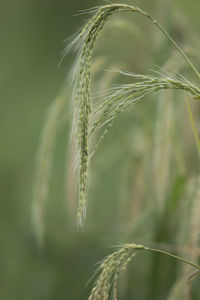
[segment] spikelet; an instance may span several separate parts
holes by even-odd
[[[127,244],[122,247],[117,251],[110,255],[105,258],[101,264],[100,263],[99,270],[100,274],[94,287],[93,288],[89,297],[89,300],[95,300],[99,299],[100,300],[109,299],[109,295],[111,290],[113,289],[113,299],[117,299],[117,282],[120,277],[126,270],[128,265],[132,259],[136,254],[134,253],[138,250],[143,250],[145,246],[141,245],[131,244]]]
[[[118,116],[122,112],[129,109],[137,102],[146,96],[152,94],[161,90],[182,90],[190,94],[195,99],[200,99],[200,90],[198,87],[187,81],[169,77],[170,76],[163,75],[163,77],[149,76],[142,75],[129,73],[122,73],[132,77],[138,81],[132,84],[125,84],[116,86],[107,91],[105,96],[103,93],[104,99],[103,104],[99,104],[99,106],[94,113],[96,113],[97,117],[95,121],[92,125],[90,135],[95,131],[103,127],[105,128],[93,150],[92,155],[93,155],[107,133],[111,127],[114,121]]]
[[[69,50],[73,49],[78,52],[78,54],[75,67],[74,66],[73,76],[75,83],[74,101],[75,103],[74,123],[76,124],[76,129],[75,129],[77,141],[77,154],[76,159],[78,160],[79,188],[79,205],[77,215],[77,221],[78,227],[82,227],[85,218],[86,210],[86,200],[87,194],[86,194],[88,175],[89,145],[89,138],[90,116],[92,108],[91,102],[90,89],[91,65],[93,50],[97,36],[102,29],[107,19],[115,12],[133,11],[149,17],[150,16],[138,8],[127,5],[115,4],[103,6],[97,9],[96,13],[94,15],[83,28],[66,50],[64,51],[63,55],[65,56]]]

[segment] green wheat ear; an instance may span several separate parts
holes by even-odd
[[[119,250],[110,255],[106,257],[100,265],[97,271],[100,273],[94,286],[88,299],[89,300],[102,300],[109,299],[109,295],[113,295],[113,299],[117,299],[117,286],[118,280],[126,270],[128,265],[135,256],[137,251],[148,251],[153,252],[159,254],[166,255],[193,267],[200,271],[200,266],[197,265],[185,259],[165,251],[157,249],[146,247],[142,245],[138,245],[133,243],[134,244],[127,244],[120,246]]]
[[[74,70],[74,97],[75,109],[74,118],[76,141],[77,148],[76,155],[79,183],[79,202],[77,216],[77,223],[78,227],[83,227],[84,220],[86,215],[86,208],[88,172],[88,165],[90,154],[90,141],[89,136],[91,129],[91,114],[93,113],[92,102],[90,93],[91,65],[94,46],[98,35],[109,17],[116,12],[135,12],[151,20],[155,25],[170,41],[176,48],[187,62],[199,78],[200,80],[200,75],[188,58],[176,43],[151,15],[134,6],[123,4],[110,4],[90,10],[95,14],[87,23],[78,34],[74,40],[64,52],[64,56],[72,48],[78,52],[76,63]]]

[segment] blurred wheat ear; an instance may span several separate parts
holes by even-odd
[[[199,174],[190,182],[187,183],[190,188],[192,193],[189,198],[190,200],[190,209],[187,213],[187,224],[188,232],[184,235],[186,235],[186,239],[184,243],[186,247],[186,250],[181,251],[194,262],[198,262],[199,254],[199,245],[200,223],[200,178]],[[169,299],[174,300],[182,298],[183,299],[191,299],[192,290],[192,286],[191,281],[195,276],[198,273],[193,271],[189,265],[185,265],[182,272],[175,283],[171,291]],[[200,140],[192,111],[190,105],[189,101],[186,95],[186,103],[188,114],[190,120],[191,126],[196,143],[196,147],[199,157],[200,155]]]
[[[55,143],[57,130],[59,122],[59,119],[63,111],[66,100],[65,93],[64,91],[58,95],[58,96],[50,106],[47,112],[46,120],[44,126],[41,136],[37,155],[36,166],[36,170],[34,186],[33,195],[33,223],[35,230],[38,243],[42,247],[44,236],[44,210],[48,196],[49,190],[49,183]]]

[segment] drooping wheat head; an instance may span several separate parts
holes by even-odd
[[[144,79],[144,83],[137,83],[130,90],[128,86],[123,86],[120,92],[111,89],[112,94],[105,102],[96,109],[98,113],[103,109],[103,113],[95,123],[91,124],[91,115],[94,114],[90,91],[91,71],[91,67],[93,51],[96,40],[99,33],[102,29],[107,19],[115,12],[136,12],[150,19],[157,27],[167,37],[193,69],[195,73],[199,76],[198,72],[180,48],[161,26],[157,22],[151,15],[143,11],[137,7],[124,4],[111,4],[100,7],[94,8],[94,15],[82,29],[70,45],[64,52],[65,56],[70,49],[73,49],[78,52],[73,74],[74,82],[74,98],[75,108],[74,117],[75,131],[77,148],[76,157],[78,169],[79,185],[79,203],[77,215],[77,220],[78,226],[82,227],[85,218],[86,210],[87,187],[88,175],[88,168],[89,158],[96,148],[91,153],[90,146],[90,141],[89,137],[91,133],[103,124],[108,124],[96,147],[98,146],[106,133],[111,126],[113,121],[118,115],[122,111],[128,108],[132,105],[132,94],[135,94],[134,102],[141,98],[146,94],[162,89],[172,88],[181,89],[191,92],[194,97],[198,97],[196,87],[190,87],[180,81],[174,81],[168,78],[161,79],[142,76],[138,75],[137,79]],[[116,103],[122,96],[125,97],[123,103],[116,105]]]
[[[106,300],[111,299],[110,297],[111,295],[113,300],[117,299],[117,286],[118,280],[126,270],[128,265],[132,259],[136,254],[137,251],[144,251],[153,252],[159,254],[165,255],[191,266],[197,270],[200,270],[200,266],[190,261],[170,253],[159,249],[155,249],[132,243],[133,244],[127,244],[120,246],[119,250],[110,255],[106,257],[100,265],[97,271],[98,271],[99,275],[95,284],[88,299],[89,300]]]

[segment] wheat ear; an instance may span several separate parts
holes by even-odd
[[[54,101],[49,108],[47,112],[47,116],[41,136],[37,155],[36,164],[36,168],[34,185],[33,196],[33,224],[35,229],[37,240],[40,246],[42,246],[44,237],[44,208],[48,197],[50,176],[54,150],[56,136],[58,124],[58,120],[63,110],[66,100],[64,93],[63,91]]]
[[[86,210],[86,193],[88,177],[89,146],[90,118],[92,110],[92,104],[90,92],[91,65],[94,46],[99,33],[102,29],[107,19],[116,12],[135,12],[151,20],[155,25],[170,41],[176,48],[187,62],[200,79],[200,75],[188,58],[176,43],[153,17],[139,8],[125,4],[110,4],[97,8],[97,9],[94,15],[82,29],[71,44],[64,53],[64,55],[72,48],[78,52],[76,63],[74,70],[75,90],[74,96],[75,100],[75,116],[77,147],[78,173],[79,179],[79,203],[77,215],[77,220],[78,226],[82,227],[85,218]]]
[[[172,257],[172,258],[185,263],[199,270],[200,270],[200,266],[197,265],[185,259],[170,253],[166,252],[162,250],[146,247],[142,245],[130,244],[125,244],[127,245],[120,246],[119,250],[110,255],[106,257],[100,265],[98,269],[100,274],[92,290],[88,300],[108,300],[112,290],[113,290],[113,297],[115,300],[117,293],[117,282],[120,277],[126,270],[128,265],[132,259],[136,254],[136,252],[140,250],[144,250]]]

